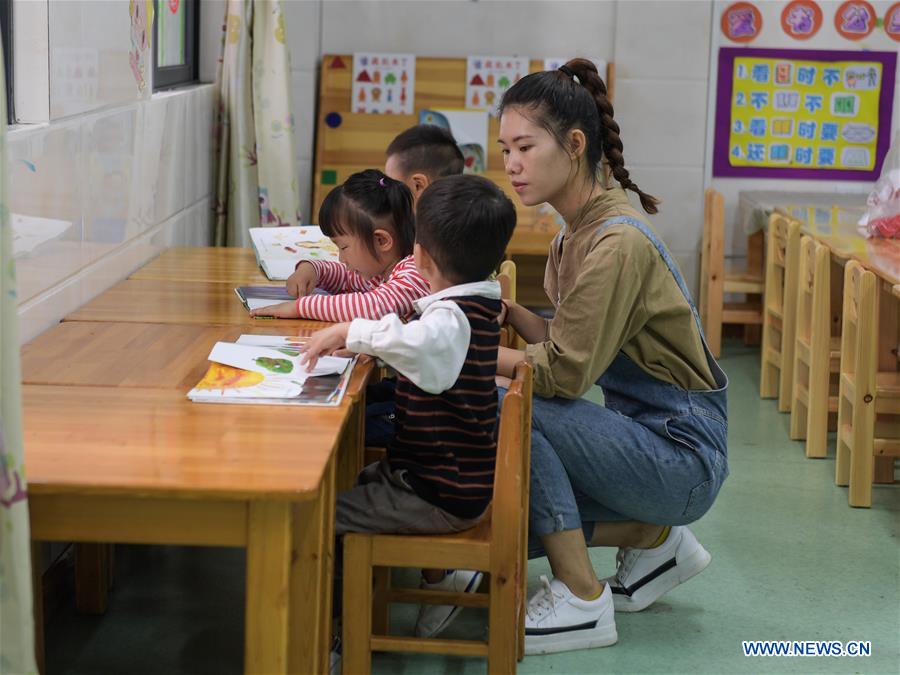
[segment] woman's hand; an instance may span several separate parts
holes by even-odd
[[[295,297],[300,297],[312,294],[315,288],[317,280],[317,274],[313,265],[307,261],[302,261],[297,267],[294,273],[286,280],[286,288],[289,294]]]
[[[270,317],[291,319],[295,319],[299,318],[299,313],[296,301],[290,301],[264,307],[261,307],[250,311],[251,317]]]
[[[320,356],[333,353],[345,346],[350,325],[349,322],[336,324],[316,332],[310,338],[301,348],[303,355],[300,363],[307,366],[307,371],[312,371]]]

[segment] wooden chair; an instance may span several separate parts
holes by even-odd
[[[840,356],[840,337],[831,335],[831,264],[829,248],[804,235],[800,244],[794,360],[790,428],[790,437],[795,440],[806,439],[806,457],[826,458],[829,415],[837,413],[838,405],[837,387],[831,385],[832,376],[839,374]]]
[[[749,300],[741,302],[724,302],[725,294],[761,295],[764,291],[764,281],[761,275],[745,271],[726,272],[724,253],[724,201],[720,192],[710,188],[704,192],[704,223],[701,258],[700,315],[709,348],[715,357],[719,357],[721,350],[722,324],[762,325],[762,303]]]
[[[516,263],[511,260],[506,260],[501,263],[498,275],[498,280],[501,286],[501,298],[515,302],[516,300]],[[524,343],[513,328],[509,325],[505,325],[501,330],[501,345],[507,347],[514,349],[524,349]]]
[[[776,212],[769,217],[761,357],[760,396],[764,398],[778,398],[778,411],[789,412],[791,403],[796,300],[800,234],[800,222]]]
[[[345,535],[343,603],[350,610],[343,616],[343,672],[355,675],[371,673],[371,652],[390,651],[435,653],[487,657],[489,673],[515,673],[517,661],[524,656],[524,627],[527,573],[527,521],[530,450],[532,367],[524,362],[516,366],[515,376],[503,403],[500,421],[493,501],[489,514],[471,530],[447,535],[384,535],[353,533]],[[389,636],[388,606],[390,602],[441,604],[488,608],[488,641]],[[390,588],[389,567],[456,568],[480,570],[488,573],[490,582],[488,595]]]
[[[845,267],[844,284],[837,446],[835,481],[837,485],[849,486],[848,500],[851,506],[870,508],[874,457],[899,457],[900,452],[900,374],[896,370],[878,371],[878,283],[874,274],[866,270],[856,261],[849,261]]]

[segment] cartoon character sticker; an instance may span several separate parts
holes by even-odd
[[[900,1],[892,5],[886,12],[884,16],[883,23],[884,30],[890,38],[896,41],[900,41]]]
[[[758,36],[762,28],[762,18],[760,12],[753,4],[746,2],[737,2],[726,8],[722,15],[721,22],[721,29],[724,35],[731,41],[741,43],[748,43]]]
[[[852,40],[860,40],[868,36],[874,28],[876,23],[876,14],[872,5],[864,0],[849,0],[838,7],[834,17],[834,21],[837,32],[845,38]]]
[[[806,40],[814,36],[819,30],[823,21],[822,12],[817,3],[812,0],[794,0],[785,6],[781,15],[781,24],[785,33],[796,40]]]
[[[129,53],[129,61],[139,92],[143,92],[146,85],[146,61],[153,16],[153,7],[152,0],[130,0],[129,7],[131,31],[131,49]]]

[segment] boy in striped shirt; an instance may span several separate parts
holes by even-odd
[[[386,458],[363,469],[354,488],[338,495],[335,528],[338,536],[347,532],[440,533],[460,531],[475,525],[491,502],[496,454],[497,389],[495,379],[500,333],[500,283],[489,278],[502,259],[517,220],[513,204],[495,184],[479,176],[456,176],[442,179],[426,189],[419,200],[414,254],[419,271],[429,282],[433,293],[415,302],[419,317],[405,324],[396,315],[335,325],[313,335],[307,345],[305,359],[314,364],[319,355],[341,348],[378,357],[398,372],[395,436],[388,446]],[[439,583],[444,571],[429,570],[429,583]]]

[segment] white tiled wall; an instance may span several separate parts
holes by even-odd
[[[153,97],[149,100],[75,116],[59,122],[14,130],[8,134],[11,212],[19,214],[68,221],[72,225],[61,235],[16,259],[20,305],[20,339],[26,342],[84,303],[126,276],[170,245],[209,245],[211,181],[210,162],[214,85],[201,85]]]

